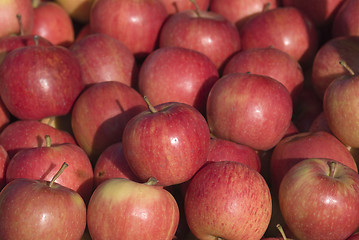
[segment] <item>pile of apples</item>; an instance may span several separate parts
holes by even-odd
[[[354,240],[359,239],[359,84],[359,0],[52,0],[0,0],[0,160],[0,240],[62,239],[67,240],[110,240],[114,239],[139,240],[258,240],[262,239],[337,240]]]

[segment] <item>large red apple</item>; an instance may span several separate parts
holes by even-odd
[[[137,77],[138,67],[133,54],[122,42],[117,39],[105,34],[90,34],[75,42],[70,48],[71,51],[78,60],[82,70],[82,76],[84,83],[88,86],[96,82],[111,81],[118,81],[132,87],[137,87]]]
[[[346,36],[359,36],[359,23],[358,25],[359,17],[359,1],[355,0],[345,0],[347,1],[343,1],[343,3],[340,7],[338,11],[335,15],[332,25],[331,32],[333,37]]]
[[[168,191],[159,186],[154,186],[151,179],[145,183],[139,183],[123,178],[113,178],[104,182],[96,188],[89,202],[87,212],[87,225],[92,239],[104,239],[108,240],[121,239],[132,239],[151,240],[155,239],[172,240],[175,234],[179,221],[179,209],[175,199]]]
[[[104,33],[116,38],[125,44],[137,58],[142,59],[155,49],[157,43],[158,35],[162,26],[168,15],[166,8],[161,0],[98,0],[93,3],[90,14],[90,26],[93,33]]]
[[[310,158],[302,161],[293,166],[286,174],[280,186],[279,193],[279,200],[280,208],[286,223],[297,239],[316,239],[335,240],[348,238],[359,226],[359,177],[358,173],[349,167],[336,161],[331,159],[315,158]]]
[[[218,70],[211,60],[205,55],[197,51],[181,47],[162,47],[152,52],[145,60],[141,66],[138,79],[139,91],[142,95],[148,97],[153,105],[156,105],[167,102],[180,102],[188,104],[194,107],[204,114],[205,113],[207,98],[210,90],[219,77]]]
[[[299,10],[293,7],[279,7],[274,9],[264,11],[252,18],[244,24],[240,31],[242,48],[243,50],[251,48],[266,47],[272,46],[281,50],[289,54],[301,63],[303,67],[311,65],[318,47],[318,35],[317,30],[310,20]]]
[[[214,136],[246,145],[256,150],[269,150],[277,144],[285,134],[291,122],[292,112],[292,102],[290,94],[283,84],[276,80],[268,76],[246,73],[230,73],[220,78],[211,89],[207,102],[207,119],[209,127]]]
[[[195,108],[187,104],[176,102],[167,102],[153,107],[149,102],[149,109],[133,117],[127,124],[124,130],[122,140],[124,154],[131,169],[138,176],[140,180],[145,181],[150,177],[154,177],[158,180],[160,185],[166,186],[183,183],[189,180],[207,160],[209,149],[210,134],[207,123],[203,115]]]
[[[263,235],[268,226],[272,210],[272,205],[270,191],[264,179],[257,171],[237,162],[224,161],[209,163],[199,170],[190,182],[186,192],[184,205],[187,222],[192,233],[199,239],[260,239]]]
[[[207,10],[209,6],[210,2],[210,0],[195,0],[196,4],[193,4],[193,0],[161,0],[164,4],[166,8],[168,13],[171,14],[177,13],[184,10],[195,9],[196,9],[196,5],[197,5],[199,9],[203,10]]]

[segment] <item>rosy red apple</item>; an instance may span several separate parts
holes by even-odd
[[[332,37],[347,36],[359,36],[359,23],[358,25],[359,17],[359,1],[355,0],[345,0],[340,6],[340,7],[334,18],[331,29]]]
[[[168,102],[153,106],[148,101],[149,109],[138,114],[128,121],[123,132],[122,142],[124,154],[131,169],[134,173],[142,182],[151,177],[156,178],[161,186],[168,186],[185,182],[189,180],[202,166],[206,162],[209,150],[210,134],[207,123],[203,115],[195,108],[185,103],[173,102]]]
[[[277,144],[285,134],[291,122],[292,112],[292,102],[290,94],[283,84],[276,80],[268,76],[246,73],[230,73],[220,78],[211,89],[207,102],[207,119],[210,130],[214,136],[249,146],[256,150],[269,150]]]
[[[199,239],[260,239],[263,235],[268,226],[272,210],[272,205],[270,191],[264,179],[257,171],[237,162],[224,161],[209,163],[199,170],[189,183],[186,193],[184,205],[187,222],[192,233]]]
[[[169,14],[173,14],[184,10],[194,9],[192,10],[196,9],[196,7],[194,3],[193,5],[193,1],[189,0],[161,0],[164,4]],[[203,10],[207,10],[209,6],[210,2],[210,0],[195,0],[196,3],[199,9]]]
[[[113,178],[104,182],[96,188],[89,202],[87,212],[87,225],[92,239],[104,239],[108,240],[117,239],[132,239],[151,240],[155,239],[172,240],[175,234],[179,220],[179,209],[175,199],[168,191],[159,186],[154,185],[152,179],[144,183],[139,183],[123,178]]]
[[[156,105],[167,102],[180,102],[188,104],[194,107],[202,113],[205,113],[207,98],[210,90],[219,77],[218,70],[211,60],[205,55],[197,51],[181,47],[162,47],[152,52],[145,60],[141,66],[139,73],[138,80],[139,92],[150,99],[152,104]]]
[[[279,200],[280,208],[286,223],[297,239],[324,239],[328,240],[347,239],[359,226],[359,177],[358,173],[349,167],[334,160],[321,158],[311,158],[302,161],[293,166],[285,175],[280,186],[279,193]]]

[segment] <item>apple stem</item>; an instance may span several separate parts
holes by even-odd
[[[144,183],[146,185],[153,186],[157,184],[158,182],[158,180],[156,178],[152,177],[151,177],[146,181],[148,182]]]
[[[178,13],[179,11],[179,10],[177,2],[173,2],[172,4],[175,9],[175,12]]]
[[[52,187],[53,184],[56,180],[63,172],[68,166],[69,165],[65,162],[64,162],[59,170],[54,176],[51,180],[48,185],[50,187]]]
[[[155,108],[150,102],[147,96],[144,96],[144,99],[147,104],[149,109],[151,112],[151,113],[155,113],[158,112]]]
[[[334,177],[336,169],[337,163],[334,161],[332,161],[328,163],[329,167],[329,177]]]
[[[355,74],[354,72],[344,60],[340,60],[339,63],[341,65],[352,75],[356,75]]]
[[[279,231],[281,234],[283,239],[286,240],[287,240],[285,233],[281,225],[279,224],[276,225],[276,226]]]
[[[38,46],[39,44],[39,38],[41,38],[37,35],[34,35],[33,39],[35,43],[35,46]]]
[[[201,17],[200,13],[200,9],[196,1],[197,0],[190,0],[191,4],[192,2],[195,7],[195,11],[198,17]]]
[[[270,2],[266,2],[268,3],[264,4],[263,8],[263,12],[268,11],[270,9],[271,5],[271,3]]]
[[[47,147],[51,147],[51,137],[49,135],[45,135],[46,148]]]
[[[19,33],[21,37],[22,35],[23,37],[24,33],[22,22],[22,18],[21,14],[16,14],[17,19],[19,24]]]

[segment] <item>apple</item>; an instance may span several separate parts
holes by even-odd
[[[304,67],[311,66],[313,60],[318,47],[318,34],[317,30],[309,18],[296,8],[292,7],[278,7],[278,8],[266,10],[247,21],[242,27],[240,32],[242,51],[250,48],[267,47],[272,46],[287,53],[297,60]]]
[[[65,162],[60,169],[53,177],[51,181],[39,180],[33,180],[24,178],[15,180],[5,186],[0,193],[0,239],[6,240],[21,239],[26,240],[41,239],[45,240],[49,239],[77,240],[81,238],[85,230],[86,224],[86,206],[81,196],[76,192],[55,182],[68,165]]]
[[[33,21],[34,15],[33,10],[32,1],[26,0],[14,0],[10,1],[1,1],[0,6],[0,21],[2,25],[0,32],[0,37],[2,37],[14,34],[18,34],[20,31],[20,27],[17,19],[17,15],[21,15],[22,19],[22,26],[23,34],[27,35],[31,33],[33,25]]]
[[[241,51],[232,56],[225,66],[223,71],[223,75],[234,72],[258,74],[269,76],[279,81],[287,88],[291,95],[294,103],[298,101],[299,95],[303,88],[304,80],[303,70],[297,60],[284,51],[271,47],[267,47],[263,48],[253,48]]]
[[[329,127],[326,119],[325,114],[324,112],[321,112],[313,121],[309,129],[310,132],[321,131],[325,131],[332,134],[332,133]]]
[[[210,2],[210,0],[195,0],[196,5],[195,4],[193,4],[193,0],[162,0],[166,8],[168,13],[171,14],[177,13],[184,10],[195,9],[196,9],[196,6],[197,5],[199,9],[203,10],[207,10],[209,6]]]
[[[308,158],[327,158],[336,160],[358,172],[358,169],[355,160],[348,149],[336,137],[329,133],[324,131],[319,131],[315,132],[301,132],[282,139],[275,147],[273,150],[270,161],[270,170],[271,174],[272,190],[277,192],[284,176],[295,164]]]
[[[8,183],[18,178],[23,178],[45,180],[49,181],[60,167],[65,159],[70,166],[60,177],[56,179],[56,182],[75,191],[77,191],[87,203],[93,191],[94,182],[92,165],[86,153],[77,145],[69,143],[59,144],[51,144],[51,136],[47,135],[45,137],[46,142],[45,146],[24,149],[17,152],[11,159],[6,170],[6,182]]]
[[[84,37],[80,40],[74,43],[70,48],[71,51],[78,60],[82,70],[82,78],[84,83],[88,86],[96,82],[109,81],[118,81],[132,87],[137,87],[137,77],[138,67],[134,56],[130,50],[119,40],[108,35],[99,33],[97,34],[91,34]]]
[[[309,158],[298,163],[289,170],[284,177],[280,186],[279,193],[279,201],[281,212],[286,223],[297,239],[324,239],[328,240],[347,239],[359,226],[359,177],[358,173],[349,167],[334,160],[322,158]]]
[[[219,14],[213,12],[198,9],[194,10],[186,10],[170,15],[163,25],[159,35],[159,47],[165,47],[174,46],[187,48],[198,51],[209,57],[220,72],[223,66],[232,55],[241,49],[241,40],[237,29],[234,24]]]
[[[210,11],[215,12],[223,16],[236,25],[239,30],[240,30],[244,23],[257,14],[261,13],[263,11],[276,8],[280,5],[280,1],[276,0],[252,0],[248,1],[234,0],[211,0],[209,8]]]
[[[6,184],[6,172],[8,164],[10,160],[10,158],[7,152],[3,146],[1,144],[0,146],[0,191]]]
[[[39,120],[45,117],[67,115],[71,110],[74,102],[85,86],[82,81],[80,65],[75,57],[68,49],[58,46],[42,46],[36,45],[15,49],[8,53],[0,66],[0,94],[3,101],[10,113],[19,119],[26,119]]]
[[[4,147],[8,154],[11,159],[19,150],[29,148],[45,146],[45,142],[44,135],[50,135],[52,144],[71,143],[76,144],[74,137],[70,134],[68,132],[51,127],[51,126],[36,120],[15,120],[7,125],[0,133],[0,145]]]
[[[74,26],[70,17],[68,13],[58,4],[54,2],[45,1],[40,3],[34,7],[34,21],[33,25],[32,34],[41,36],[45,38],[55,45],[60,45],[68,47],[74,42],[75,35],[75,31]]]
[[[268,226],[272,210],[272,205],[270,191],[263,177],[255,170],[239,162],[227,161],[209,163],[199,170],[192,179],[189,184],[186,192],[184,205],[187,222],[192,233],[199,239],[260,239],[263,235]]]
[[[283,84],[276,80],[268,76],[246,73],[231,73],[221,77],[212,88],[207,99],[207,119],[210,130],[214,136],[249,146],[256,150],[266,151],[274,147],[281,139],[285,135],[288,128],[291,123],[292,111],[292,102],[290,94]]]
[[[350,237],[345,240],[358,240],[359,238],[359,232],[356,232],[351,235],[350,236]]]
[[[338,11],[335,15],[332,25],[331,29],[332,37],[334,38],[342,36],[354,36],[352,35],[358,36],[359,34],[359,26],[357,22],[359,21],[358,15],[359,11],[359,2],[355,0],[345,0],[341,5]]]
[[[161,0],[144,0],[140,1],[136,0],[98,0],[93,3],[90,14],[90,27],[93,33],[104,33],[116,38],[125,44],[131,51],[135,55],[136,59],[142,59],[144,58],[157,47],[158,35],[162,26],[168,15],[166,8]]]
[[[156,105],[167,102],[180,102],[188,104],[194,107],[202,113],[205,114],[207,98],[210,90],[219,77],[218,70],[212,61],[205,55],[197,51],[181,47],[162,47],[154,51],[148,56],[140,67],[138,79],[139,92],[150,99],[152,104]]]
[[[91,11],[91,7],[94,1],[92,0],[55,0],[55,2],[59,4],[69,15],[72,19],[78,22],[83,23],[88,23],[89,21],[89,16]]]
[[[132,239],[151,240],[155,239],[172,240],[175,234],[179,220],[179,209],[175,199],[168,191],[159,186],[153,185],[157,182],[151,178],[145,183],[139,183],[123,178],[114,178],[106,181],[99,185],[95,190],[88,205],[87,214],[87,225],[92,239],[104,239],[108,240],[115,239]]]
[[[80,40],[86,36],[92,34],[92,31],[89,23],[86,24],[81,26],[77,32],[75,36],[75,38],[74,42],[76,42]]]
[[[344,60],[350,67],[354,72],[359,73],[359,62],[357,61],[357,57],[359,53],[359,36],[345,36],[341,37],[333,38],[321,46],[316,54],[313,62],[311,83],[315,91],[321,99],[323,99],[324,93],[329,84],[335,79],[340,76],[345,75],[351,75],[348,71],[339,64],[339,61]]]
[[[259,172],[260,172],[261,168],[261,163],[260,158],[255,150],[245,145],[214,137],[210,138],[209,153],[207,158],[207,162],[230,161],[240,162],[250,167]]]
[[[142,182],[151,177],[157,178],[159,185],[168,186],[182,183],[188,181],[202,166],[206,162],[209,150],[210,134],[207,123],[203,115],[195,108],[187,104],[178,102],[168,102],[153,106],[145,96],[149,109],[135,116],[127,123],[123,132],[122,142],[124,154],[131,169],[134,173]]]
[[[104,81],[106,82],[95,83],[80,94],[73,107],[71,115],[71,124],[74,136],[77,142],[85,151],[89,156],[92,162],[95,163],[101,153],[111,144],[122,141],[122,137],[125,126],[130,119],[136,115],[147,109],[147,105],[141,95],[134,89],[120,82],[112,81]]]
[[[94,183],[95,187],[96,187],[106,180],[113,178],[125,178],[133,181],[140,182],[137,176],[133,173],[128,164],[123,151],[122,142],[118,142],[111,145],[104,150],[100,155],[94,167]]]
[[[284,230],[282,226],[280,225],[282,224],[276,224],[276,228],[277,228],[281,236],[282,237],[267,237],[260,239],[263,240],[292,240],[294,239],[288,238],[287,238]]]

